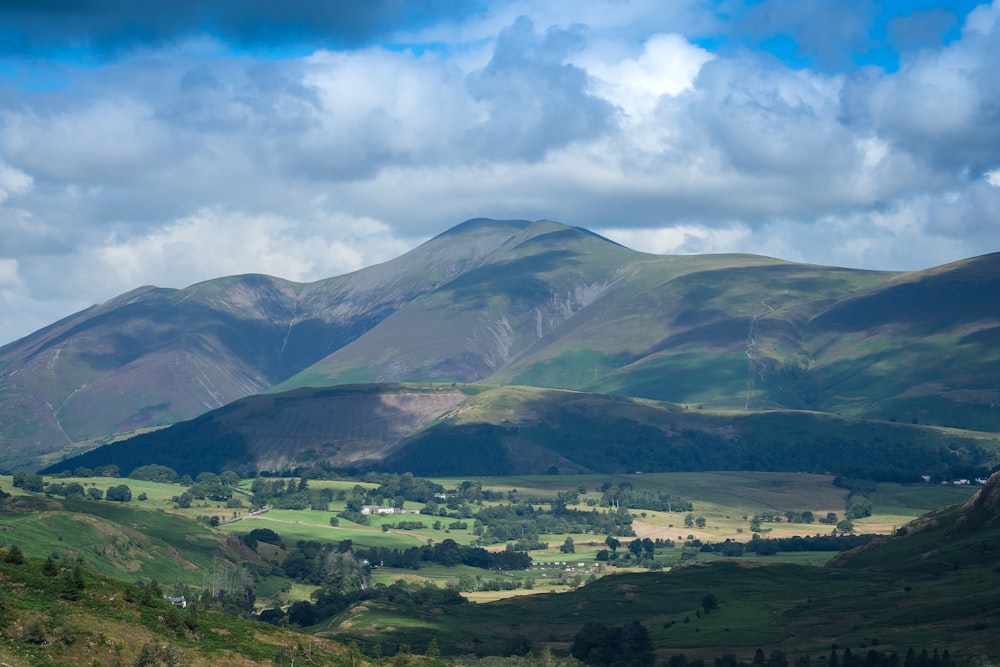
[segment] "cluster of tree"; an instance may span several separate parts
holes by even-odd
[[[502,591],[517,590],[523,588],[529,590],[534,589],[534,580],[530,577],[484,577],[480,575],[460,575],[458,581],[458,587],[463,592],[494,591]]]
[[[436,544],[400,549],[382,547],[355,548],[351,540],[344,540],[337,544],[322,544],[316,541],[297,541],[294,547],[287,547],[287,553],[280,566],[286,576],[296,580],[329,588],[335,587],[347,591],[360,587],[371,567],[388,567],[408,569],[417,569],[430,564],[453,566],[461,564],[486,570],[524,570],[531,566],[531,558],[526,552],[509,549],[498,552],[490,552],[482,548],[460,545],[450,538]],[[268,529],[266,534],[259,529],[241,538],[244,543],[255,548],[262,541],[281,546],[280,536]]]
[[[764,510],[755,513],[751,519],[752,523],[780,523],[783,521],[790,523],[801,523],[810,524],[817,520],[813,512],[807,510],[803,511],[789,510],[784,511],[776,510]]]
[[[367,570],[350,551],[350,541],[344,541],[337,545],[309,540],[300,540],[292,547],[286,547],[287,553],[280,566],[286,576],[296,580],[336,590],[349,591],[361,588],[367,576]]]
[[[59,482],[49,482],[44,487],[44,492],[49,495],[55,495],[64,497],[68,499],[80,499],[89,498],[95,500],[101,500],[104,496],[104,491],[94,487],[89,487],[90,495],[87,494],[88,489],[78,482],[65,483]]]
[[[619,483],[617,487],[612,487],[610,483],[606,483],[600,487],[602,494],[600,502],[601,506],[609,506],[656,511],[675,512],[689,512],[693,510],[693,506],[691,502],[680,497],[663,491],[656,491],[645,489],[633,489],[629,482],[625,481]]]
[[[665,546],[664,542],[660,540],[654,541],[649,538],[642,538],[633,540],[627,544],[625,550],[638,561],[652,558],[659,541],[659,546]],[[612,536],[608,536],[605,540],[605,544],[609,547],[609,550],[602,550],[597,553],[596,559],[600,561],[607,561],[614,563],[619,560],[619,549],[622,545],[621,541]]]
[[[245,545],[252,549],[256,550],[259,543],[263,542],[277,546],[282,547],[284,546],[281,538],[279,534],[272,530],[267,528],[255,528],[246,535],[241,536],[240,539]]]
[[[406,520],[393,523],[383,523],[381,526],[382,531],[386,532],[393,529],[404,530],[421,530],[426,528],[426,526],[422,521]],[[439,521],[435,522],[435,526],[440,530],[441,524]]]
[[[226,471],[219,475],[209,472],[203,472],[198,474],[195,480],[181,478],[181,483],[188,482],[189,489],[173,499],[179,507],[186,508],[191,507],[195,500],[219,502],[226,502],[228,507],[237,507],[242,506],[242,502],[234,502],[234,495],[240,481],[239,475],[232,471]],[[160,466],[146,466],[151,468]]]
[[[878,466],[853,465],[839,468],[839,478],[882,483],[917,484],[925,483],[924,476],[929,477],[929,483],[935,484],[963,478],[967,479],[986,478],[998,469],[988,451],[976,445],[966,442],[963,446],[955,445],[948,449],[942,448],[937,451],[937,461],[930,465],[920,466],[911,465],[906,461],[893,461],[894,465]],[[966,461],[956,461],[956,457],[967,457]]]
[[[363,589],[358,589],[348,592],[341,592],[324,588],[314,593],[312,601],[296,601],[285,611],[277,606],[262,611],[258,617],[261,621],[277,625],[288,624],[300,627],[308,627],[333,617],[356,603],[373,600],[389,603],[405,609],[422,609],[452,605],[465,604],[467,601],[454,586],[441,588],[430,582],[424,584],[410,583],[400,580],[390,585],[380,584]]]
[[[610,548],[599,550],[596,554],[596,560],[618,566],[622,566],[645,563],[650,564],[654,558],[656,549],[672,548],[676,545],[673,540],[658,538],[654,540],[647,538],[636,539],[624,545],[622,550],[623,542],[612,536],[608,536],[605,540],[605,544]]]
[[[828,551],[846,551],[866,544],[878,536],[870,534],[856,535],[841,534],[837,535],[798,536],[764,539],[756,535],[744,545],[746,550],[761,555],[768,555],[779,552]]]
[[[42,476],[34,473],[17,472],[13,474],[12,482],[13,488],[21,488],[26,491],[33,492],[44,492],[45,482]]]
[[[650,667],[654,666],[655,656],[652,642],[646,628],[637,621],[632,621],[620,627],[607,625],[597,622],[588,622],[575,634],[570,651],[572,656],[583,663],[600,667]]]
[[[531,564],[531,557],[525,552],[509,547],[503,551],[491,552],[479,547],[461,545],[450,539],[446,539],[436,544],[409,548],[404,550],[383,548],[356,549],[354,553],[359,558],[364,559],[373,565],[401,568],[417,569],[426,564],[438,564],[448,566],[453,566],[461,564],[486,570],[496,570],[511,571],[528,569]]]
[[[267,479],[259,476],[251,483],[252,504],[258,507],[269,506],[279,509],[288,509],[299,510],[310,509],[326,511],[336,495],[333,490],[328,488],[316,490],[310,489],[307,477]],[[340,500],[344,498],[344,492],[340,491]]]
[[[524,503],[501,505],[481,508],[475,515],[477,521],[473,529],[484,545],[530,538],[536,539],[542,534],[592,533],[619,536],[634,536],[632,525],[632,515],[624,508],[600,511],[596,510],[585,511],[567,508],[565,504],[556,502],[549,511]]]
[[[379,499],[383,502],[388,499],[426,503],[435,500],[435,494],[442,494],[446,491],[443,486],[429,480],[415,477],[412,473],[407,472],[400,475],[388,473],[373,473],[365,476],[364,481],[369,482],[378,482],[380,486],[369,491],[368,496],[373,501],[369,504],[380,504]]]
[[[852,492],[848,496],[845,516],[847,520],[853,520],[866,517],[872,515],[872,501],[870,497],[866,495]]]
[[[131,471],[128,476],[131,479],[154,482],[171,484],[180,483],[181,479],[177,472],[172,468],[166,466],[153,464],[138,467]],[[190,479],[189,477],[186,485],[190,485]]]
[[[845,514],[847,520],[853,520],[869,516],[872,512],[872,496],[877,492],[877,484],[873,479],[856,478],[839,475],[833,481],[833,485],[849,490]]]
[[[838,518],[836,513],[830,512],[818,518],[810,510],[800,511],[793,510],[781,511],[764,510],[754,514],[750,520],[750,529],[755,533],[768,531],[771,529],[762,527],[766,523],[779,523],[783,522],[809,524],[816,522],[832,525],[837,523]]]
[[[914,667],[957,667],[960,663],[953,660],[948,650],[940,652],[936,648],[930,654],[926,648],[917,652],[910,647],[902,660],[895,652],[883,652],[871,647],[863,654],[844,647],[842,654],[836,648],[832,649],[829,655],[821,655],[813,657],[807,654],[799,655],[791,664],[787,655],[781,651],[775,650],[766,655],[759,647],[749,663],[731,654],[722,655],[709,662],[702,659],[690,659],[684,654],[674,654],[664,663],[664,667]]]
[[[808,536],[797,536],[778,538],[762,538],[755,533],[750,541],[743,543],[727,538],[724,542],[714,543],[704,543],[700,540],[688,540],[684,546],[696,548],[703,553],[716,553],[730,557],[742,556],[746,551],[760,555],[773,555],[779,552],[845,551],[868,543],[878,536],[871,534],[857,535],[840,533],[835,534]]]
[[[94,468],[80,466],[72,470],[64,469],[52,475],[57,478],[82,477],[103,477],[116,478],[120,476],[120,470],[118,465],[104,465]]]
[[[132,498],[131,489],[126,485],[122,484],[110,486],[106,492],[96,487],[85,487],[77,482],[66,483],[53,481],[48,483],[41,475],[32,473],[18,472],[13,475],[12,486],[31,492],[43,492],[49,495],[55,495],[70,499],[106,500],[120,502],[130,502]]]

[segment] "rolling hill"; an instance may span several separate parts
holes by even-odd
[[[585,230],[550,222],[478,220],[466,221],[391,262],[306,285],[258,275],[224,277],[182,289],[141,288],[74,315],[0,349],[0,469],[36,468],[125,435],[189,420],[251,395],[354,384],[423,383],[546,387],[667,402],[709,410],[802,410],[993,432],[1000,431],[1000,326],[1000,253],[918,272],[901,274],[804,265],[748,255],[660,256],[635,252]]]
[[[244,398],[189,421],[109,445],[52,464],[44,473],[117,464],[123,475],[144,464],[168,465],[183,475],[230,469],[247,475],[319,465],[343,470],[409,472],[422,476],[464,476],[722,470],[805,471],[915,481],[925,474],[947,478],[980,476],[1000,461],[1000,437],[935,427],[842,417],[825,413],[798,411],[712,412],[642,399],[522,386],[442,385],[393,385],[381,384],[298,390]]]

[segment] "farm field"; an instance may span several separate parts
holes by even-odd
[[[480,543],[472,518],[462,519],[467,528],[449,528],[454,518],[425,515],[372,515],[367,526],[334,517],[346,509],[346,500],[332,500],[325,509],[277,509],[211,527],[209,519],[231,520],[250,511],[250,497],[236,495],[242,507],[228,507],[222,502],[195,500],[190,507],[179,507],[176,498],[186,490],[181,485],[108,477],[70,477],[57,480],[103,491],[124,483],[132,492],[131,502],[67,500],[13,488],[11,476],[0,476],[0,489],[14,495],[0,511],[0,539],[20,545],[28,556],[79,553],[100,572],[131,580],[148,580],[199,587],[228,536],[243,536],[260,527],[275,531],[287,547],[302,542],[336,544],[348,541],[356,548],[408,549],[451,540],[466,547]],[[516,497],[545,508],[561,494],[576,493],[572,510],[604,512],[601,489],[623,486],[671,494],[692,502],[690,513],[632,509],[635,537],[672,542],[673,546],[656,548],[658,568],[683,562],[713,562],[724,557],[683,546],[687,543],[748,542],[751,538],[750,519],[758,512],[812,511],[817,517],[830,512],[843,515],[848,491],[833,485],[830,475],[721,472],[629,475],[590,475],[451,478],[433,480],[450,490],[470,481],[504,499],[483,501],[481,507],[497,507]],[[465,590],[468,599],[479,602],[543,592],[571,590],[597,577],[635,570],[631,567],[613,567],[598,559],[605,546],[605,533],[539,533],[538,540],[549,547],[529,552],[536,566],[516,574],[518,587],[511,590]],[[872,516],[855,521],[855,532],[889,533],[927,511],[967,499],[978,487],[964,486],[879,484],[872,498]],[[416,570],[389,568],[373,570],[371,583],[430,582],[440,586],[470,584],[468,578],[493,579],[496,575],[481,569],[432,565]],[[283,584],[274,575],[261,579],[258,607],[309,598],[315,587]],[[773,538],[831,533],[831,525],[780,522],[763,524],[760,535]],[[742,561],[823,564],[834,552],[795,552],[761,556],[746,552]],[[309,489],[350,492],[357,487],[376,489],[377,483],[348,480],[309,480]],[[230,553],[230,561],[248,558],[280,564],[286,551],[263,545],[255,552]],[[424,527],[409,529],[389,527],[404,519]],[[504,551],[506,541],[487,545],[489,551]],[[402,506],[416,512],[425,504],[407,501]],[[568,537],[575,545],[572,553],[561,550]],[[684,525],[693,517],[704,525]],[[251,479],[239,484],[248,491]],[[479,511],[474,504],[464,511]],[[635,538],[623,537],[623,545]]]

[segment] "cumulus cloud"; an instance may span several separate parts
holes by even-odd
[[[0,161],[0,203],[7,199],[11,194],[24,192],[32,186],[33,179],[27,174],[19,169],[15,169]]]
[[[83,260],[88,264],[97,263],[113,290],[123,285],[136,285],[152,279],[154,283],[169,284],[180,271],[191,282],[222,276],[242,273],[249,262],[255,271],[302,282],[311,281],[356,270],[368,265],[388,260],[410,248],[393,238],[387,226],[370,219],[353,218],[340,214],[310,221],[292,220],[270,215],[252,216],[244,213],[204,210],[145,237],[130,241],[113,239]],[[338,230],[338,239],[325,238],[323,227]],[[205,252],[206,247],[215,249],[226,248],[226,252]]]
[[[13,259],[2,259],[0,262],[0,289],[7,289],[18,286],[21,283],[18,271],[18,262]]]
[[[844,93],[844,119],[853,126],[866,129],[891,142],[894,148],[923,161],[931,168],[980,175],[1000,166],[1000,113],[995,102],[1000,96],[1000,80],[996,76],[994,63],[1000,62],[1000,2],[990,6],[980,6],[968,17],[960,39],[941,49],[921,50],[903,62],[899,72],[891,76],[881,76],[873,72],[863,72],[851,80]]]
[[[589,78],[584,70],[565,61],[572,53],[581,48],[585,40],[582,25],[569,28],[551,27],[542,38],[537,37],[533,22],[522,16],[498,35],[493,57],[485,68],[469,75],[468,88],[485,115],[483,122],[469,131],[468,138],[476,152],[488,158],[537,160],[553,149],[600,136],[610,129],[616,110],[606,101],[587,92]]]
[[[548,218],[590,228],[638,250],[675,253],[754,252],[799,261],[892,269],[917,269],[1000,247],[1000,114],[1000,86],[990,67],[1000,60],[1000,2],[984,4],[962,18],[928,10],[886,23],[887,38],[900,49],[897,69],[852,66],[843,44],[868,49],[876,4],[778,0],[707,7],[700,0],[566,3],[516,0],[479,5],[387,0],[351,6],[290,1],[277,18],[259,2],[180,3],[174,12],[110,0],[86,0],[90,11],[72,15],[61,4],[5,3],[0,10],[0,64],[9,75],[0,91],[0,305],[18,310],[20,326],[4,323],[0,338],[25,333],[70,311],[146,283],[177,287],[220,275],[261,271],[295,280],[312,280],[389,259],[467,217]],[[60,39],[71,44],[71,59],[43,58]],[[784,59],[758,45],[784,40],[792,55]],[[2,59],[4,50],[31,56]]]

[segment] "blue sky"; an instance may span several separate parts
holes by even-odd
[[[748,252],[809,263],[913,271],[1000,248],[1000,3],[800,0],[573,0],[308,2],[304,0],[146,3],[123,0],[0,0],[0,345],[142,284],[178,287],[222,275],[260,272],[308,282],[392,258],[469,217],[548,219],[591,229],[638,250],[659,253]]]

